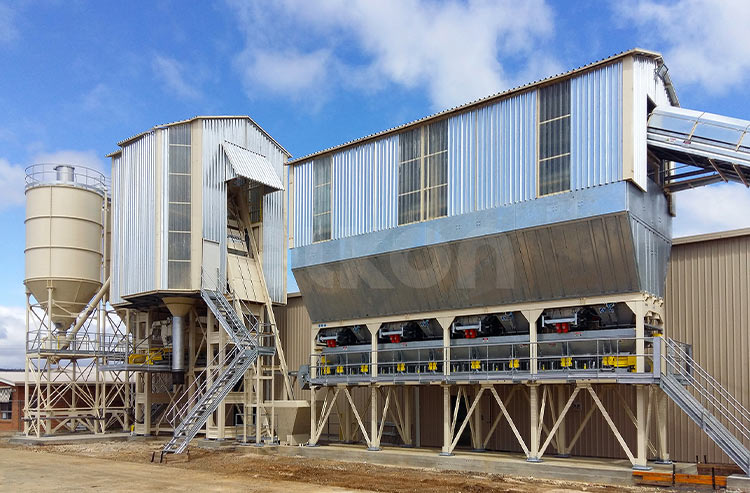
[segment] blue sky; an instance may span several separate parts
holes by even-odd
[[[750,103],[744,94],[750,78],[750,2],[726,0],[715,2],[699,0],[607,2],[603,1],[502,0],[490,2],[428,1],[255,1],[197,2],[135,1],[118,4],[112,2],[0,0],[0,226],[4,232],[0,281],[0,367],[21,365],[23,333],[23,169],[34,162],[72,161],[110,172],[104,155],[116,148],[116,142],[155,125],[201,114],[249,114],[296,157],[393,126],[489,94],[570,69],[636,46],[662,52],[683,106],[750,120]],[[750,191],[738,185],[717,185],[679,195],[675,236],[750,226]]]

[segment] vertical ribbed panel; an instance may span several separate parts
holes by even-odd
[[[266,157],[280,178],[283,178],[283,167],[286,156],[260,129],[247,119],[240,118],[204,119],[203,124],[203,238],[219,243],[222,257],[220,264],[223,271],[226,264],[226,181],[235,176],[230,164],[223,151],[220,144],[227,140]],[[284,302],[286,294],[285,243],[285,234],[283,208],[284,190],[263,196],[263,268],[270,296],[274,302]]]
[[[395,227],[397,223],[398,163],[399,135],[395,135],[375,141],[375,160],[373,164],[373,173],[372,228],[372,232]]]
[[[121,186],[122,181],[121,154],[112,157],[112,164],[111,187],[110,193],[112,198],[110,217],[111,224],[110,251],[110,302],[114,304],[123,302],[120,296],[120,270],[121,242],[117,240],[122,236],[121,227],[122,210],[118,199],[116,202],[115,197],[122,197]]]
[[[476,158],[476,127],[477,112],[461,113],[448,120],[448,216],[475,211],[476,169],[477,165]]]
[[[373,181],[375,157],[375,142],[347,149],[332,156],[332,189],[331,216],[332,226],[331,239],[338,239],[344,237],[352,236],[372,231],[373,205]]]
[[[300,295],[290,294],[285,307],[278,307],[274,309],[279,330],[281,334],[281,341],[288,368],[294,371],[298,370],[301,365],[310,365],[311,339],[311,331],[312,323]],[[310,394],[309,390],[302,390],[302,379],[294,379],[294,393],[297,399],[309,399]],[[284,388],[280,378],[275,385],[277,399],[283,399]]]
[[[222,277],[226,275],[227,195],[226,181],[234,176],[231,166],[223,151],[221,144],[226,140],[245,147],[245,140],[244,121],[233,119],[205,119],[203,123],[202,148],[203,176],[202,192],[203,226],[203,238],[215,242],[219,243],[220,260],[219,264]]]
[[[314,189],[313,182],[313,160],[306,163],[295,165],[294,170],[294,180],[295,184],[294,191],[294,230],[295,247],[299,247],[308,245],[312,243],[312,236],[313,228],[312,223],[313,193]]]
[[[622,63],[618,62],[583,74],[571,80],[571,189],[575,190],[610,183],[622,179]]]
[[[386,138],[337,152],[332,155],[332,240],[394,227],[397,223],[398,138],[398,134]],[[294,193],[294,209],[295,247],[307,246],[313,242],[312,228],[313,206],[313,160],[295,166],[294,171],[295,188]]]
[[[536,196],[536,91],[530,91],[478,109],[451,117],[449,121],[449,216],[532,199]]]
[[[648,58],[635,56],[633,64],[633,84],[634,92],[632,113],[634,124],[634,172],[634,181],[645,190],[647,186],[647,96],[657,105],[670,105],[662,79],[656,75],[657,64],[655,60]]]
[[[647,225],[631,216],[631,228],[632,232],[641,290],[659,297],[665,297],[665,283],[671,244],[670,240],[647,226]]]
[[[675,241],[667,279],[666,316],[667,335],[674,339],[692,344],[694,357],[700,365],[734,396],[746,408],[750,408],[750,367],[748,363],[750,304],[750,230],[743,235],[702,241]],[[709,462],[732,462],[677,406],[669,402],[669,448],[675,461],[694,461],[696,455],[706,455]],[[743,443],[750,448],[750,440]]]
[[[121,158],[115,160],[113,170],[113,220],[112,243],[113,247],[112,264],[113,279],[112,296],[113,303],[121,303],[124,296],[155,290],[155,227],[156,191],[155,146],[156,140],[154,132],[150,132],[123,147]]]

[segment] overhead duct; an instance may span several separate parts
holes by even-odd
[[[185,371],[184,360],[184,340],[185,318],[189,312],[194,302],[192,298],[178,297],[165,297],[163,300],[172,315],[172,370],[173,384],[183,384]]]

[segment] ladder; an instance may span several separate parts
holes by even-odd
[[[252,328],[248,329],[238,314],[220,291],[219,283],[216,283],[217,289],[208,288],[214,283],[202,282],[201,296],[221,326],[228,334],[236,345],[227,356],[228,364],[207,388],[206,382],[199,386],[194,398],[184,404],[184,417],[174,429],[173,437],[163,448],[161,454],[162,461],[165,454],[179,454],[185,451],[189,443],[203,427],[208,419],[227,395],[237,384],[246,372],[257,359],[260,354],[275,354],[274,347],[263,347],[258,344],[258,323],[256,319]]]
[[[661,354],[666,366],[666,371],[660,374],[660,387],[746,474],[750,475],[750,451],[745,444],[750,442],[750,412],[693,359],[685,345],[665,337]]]

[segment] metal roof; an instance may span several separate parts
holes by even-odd
[[[254,125],[285,154],[289,157],[293,156],[255,121],[250,116],[244,115],[216,115],[210,116],[202,115],[198,115],[188,119],[163,124],[155,126],[117,143],[118,146],[122,146],[126,144],[158,129],[166,128],[171,126],[189,123],[201,119],[247,119]],[[116,152],[112,152],[106,157],[109,157],[116,154]]]
[[[572,76],[632,55],[638,55],[662,61],[662,55],[657,52],[638,48],[634,48],[565,72],[519,86],[461,105],[394,127],[328,148],[288,161],[287,165],[296,165],[320,155],[355,145],[390,134],[400,132],[411,127],[415,126],[459,112],[503,99],[515,94],[540,86],[550,84]]]
[[[271,163],[263,156],[249,150],[229,141],[223,141],[222,146],[236,174],[257,182],[277,190],[284,190],[284,186],[275,171]]]
[[[672,240],[672,244],[675,245],[687,244],[724,239],[746,236],[750,236],[750,228],[741,228],[743,229],[738,229],[704,234],[694,235],[675,238]]]

